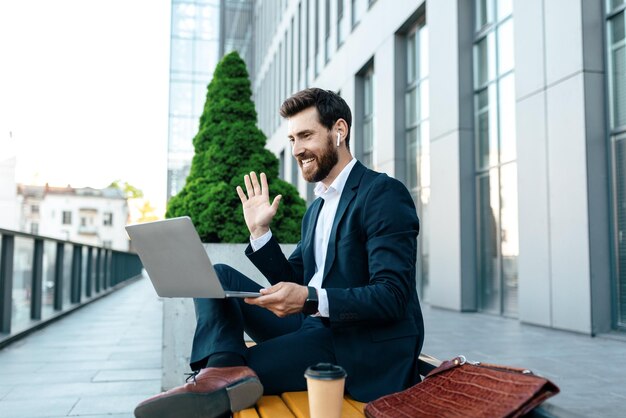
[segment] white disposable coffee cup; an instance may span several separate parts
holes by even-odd
[[[305,375],[307,382],[310,418],[341,418],[345,381],[347,374],[342,367],[328,363],[320,363],[316,365],[311,366],[305,371]]]

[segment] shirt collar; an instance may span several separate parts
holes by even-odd
[[[357,160],[353,158],[344,168],[335,179],[331,185],[327,188],[322,182],[318,182],[314,190],[314,193],[316,196],[324,198],[324,195],[332,190],[336,192],[340,196],[347,181],[349,175]]]

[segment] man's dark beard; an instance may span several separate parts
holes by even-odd
[[[327,146],[321,155],[317,155],[310,153],[305,154],[300,157],[300,161],[310,158],[315,158],[318,166],[317,170],[311,174],[307,175],[302,171],[304,179],[309,182],[319,182],[323,180],[328,176],[330,172],[338,162],[338,153],[336,148],[334,148],[332,139],[330,133],[327,137]]]

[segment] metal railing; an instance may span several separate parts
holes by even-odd
[[[17,334],[27,332],[110,291],[116,285],[141,274],[142,264],[137,254],[107,248],[8,230],[0,228],[0,346]]]

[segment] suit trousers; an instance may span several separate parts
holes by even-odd
[[[267,309],[247,304],[240,298],[227,298],[225,299],[194,299],[197,323],[192,346],[190,365],[193,371],[205,367],[208,357],[213,354],[226,352],[235,353],[243,357],[247,365],[257,373],[264,387],[264,393],[268,395],[279,394],[286,391],[297,391],[306,390],[306,382],[304,375],[306,368],[320,362],[336,363],[330,327],[326,319],[296,314],[281,319]],[[215,270],[223,287],[228,290],[249,291],[258,291],[261,286],[238,271],[227,265],[217,264]],[[244,330],[257,344],[249,348],[244,344]]]

